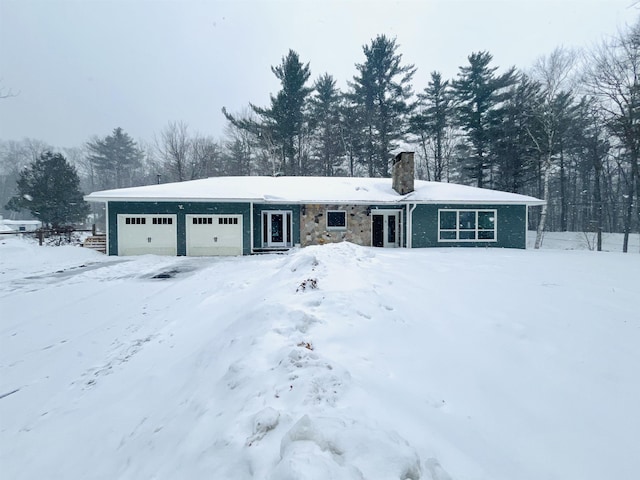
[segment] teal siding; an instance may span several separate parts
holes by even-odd
[[[454,205],[450,204],[430,205],[419,204],[413,212],[412,229],[413,229],[412,244],[413,248],[436,247],[483,247],[506,248],[526,248],[526,205]],[[497,241],[491,242],[439,242],[438,237],[438,209],[495,209],[497,213],[497,222],[496,231]]]
[[[300,210],[301,206],[296,204],[267,204],[253,203],[253,209],[254,243],[253,248],[258,249],[262,248],[262,211],[292,211],[292,241],[293,245],[300,244]]]
[[[413,248],[436,247],[473,247],[526,248],[526,205],[458,205],[450,204],[432,205],[418,204],[412,214],[412,225],[413,229],[412,244]],[[117,239],[117,214],[177,214],[177,255],[186,255],[186,231],[185,214],[241,214],[243,218],[243,255],[251,254],[253,249],[262,248],[262,212],[270,210],[288,210],[292,212],[292,244],[300,244],[300,210],[304,206],[293,204],[253,204],[253,248],[251,244],[251,203],[234,202],[230,203],[212,202],[109,202],[107,223],[109,235],[108,251],[109,255],[117,255],[118,250]],[[438,242],[438,209],[497,209],[497,242]],[[403,205],[371,205],[371,209],[399,209],[403,211],[402,226],[403,246],[406,246],[407,220],[407,207]]]
[[[243,214],[243,255],[251,254],[250,241],[250,205],[246,203],[220,203],[198,202],[108,202],[108,217],[107,221],[109,236],[108,255],[117,255],[118,250],[117,239],[117,214],[177,214],[177,251],[180,256],[186,255],[186,229],[185,214]]]

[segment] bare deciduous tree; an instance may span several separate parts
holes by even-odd
[[[547,217],[550,194],[549,188],[551,171],[554,163],[554,158],[557,152],[557,147],[560,119],[570,102],[561,100],[566,95],[565,88],[570,88],[569,81],[576,62],[576,56],[574,52],[560,47],[555,49],[550,55],[540,57],[532,69],[532,77],[538,81],[542,86],[540,99],[535,117],[542,135],[537,135],[530,131],[531,137],[542,158],[543,188],[543,198],[546,202],[542,207],[536,235],[535,248],[540,248]]]
[[[160,134],[160,138],[156,140],[156,146],[159,156],[163,160],[165,167],[169,172],[172,179],[181,182],[189,179],[187,173],[187,166],[189,151],[191,147],[188,135],[188,125],[181,121],[179,122],[169,122]]]
[[[621,32],[614,38],[601,44],[588,55],[585,72],[585,83],[590,93],[597,99],[606,118],[608,130],[618,140],[629,168],[627,179],[626,208],[624,220],[624,232],[623,251],[628,252],[628,240],[632,225],[634,201],[640,201],[640,172],[639,168],[640,146],[640,19],[636,24]],[[640,225],[640,208],[636,205],[637,219]]]
[[[212,138],[198,134],[190,135],[188,131],[188,124],[181,122],[170,122],[160,134],[160,139],[156,138],[156,151],[166,170],[169,174],[169,179],[181,182],[220,174],[219,164],[220,156],[219,146]]]

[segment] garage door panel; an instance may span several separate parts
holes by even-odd
[[[145,254],[168,255],[177,255],[177,220],[176,215],[136,215],[118,214],[118,255],[141,255]]]
[[[243,242],[242,215],[186,215],[186,233],[187,255],[194,256],[243,255]]]

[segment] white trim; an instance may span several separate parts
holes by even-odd
[[[525,218],[524,239],[524,249],[528,249],[528,227],[529,211],[529,207],[525,205]]]
[[[373,204],[405,206],[411,204],[432,205],[436,204],[459,205],[516,205],[539,206],[547,203],[542,200],[528,202],[490,199],[486,200],[476,200],[472,199],[460,200],[441,199],[437,200],[414,200],[403,198],[395,200],[379,200],[375,199],[359,200],[313,199],[292,199],[280,198],[276,199],[259,197],[253,198],[230,198],[174,197],[155,197],[151,196],[129,197],[94,196],[90,195],[85,195],[84,200],[88,202],[166,202],[221,203],[243,203],[254,202],[264,204],[289,204],[293,205],[318,204],[361,205],[369,205]]]
[[[110,235],[110,231],[111,229],[109,225],[109,203],[105,201],[105,212],[106,234],[106,255],[111,255],[110,250],[110,241],[109,243]],[[116,233],[118,228],[117,223],[117,217],[115,218],[116,228]],[[117,252],[115,252],[114,255],[117,255]]]
[[[293,210],[262,210],[261,215],[261,242],[262,248],[289,248],[293,246],[293,239],[294,235],[293,228]],[[282,231],[283,242],[271,242],[271,216],[275,214],[283,216],[283,233]],[[267,232],[267,240],[266,245],[264,239],[264,220],[265,214],[267,217],[267,225],[269,229]],[[288,226],[287,217],[289,217],[291,221],[291,232],[288,231]],[[287,236],[291,237],[291,242],[287,242]]]
[[[498,233],[497,222],[497,209],[482,208],[474,209],[466,209],[438,209],[437,224],[437,241],[440,243],[482,243],[489,242],[493,243],[497,242]],[[478,212],[492,212],[494,217],[493,222],[494,230],[482,230],[478,228]],[[460,229],[459,222],[459,216],[460,212],[475,212],[475,229]],[[441,229],[441,212],[456,212],[456,224],[455,229]],[[480,231],[493,231],[493,239],[481,239],[477,238]],[[460,232],[474,232],[475,239],[460,239]],[[454,239],[441,239],[441,232],[455,232],[456,238]]]
[[[383,222],[383,248],[398,248],[402,246],[402,241],[403,237],[402,235],[403,209],[385,209],[373,208],[370,213],[371,223],[371,240],[373,246],[373,215],[381,215],[385,219]],[[386,217],[393,213],[397,219],[396,230],[397,245],[389,246],[388,243],[388,226]]]
[[[333,209],[325,209],[326,225],[326,231],[343,231],[347,230],[347,211],[343,210]],[[329,226],[329,213],[342,213],[344,216],[344,226]]]
[[[254,221],[253,217],[254,213],[254,203],[250,202],[249,216],[250,224],[250,248],[249,250],[252,255],[254,252]],[[244,231],[243,234],[244,236]],[[243,253],[244,255],[244,250]]]
[[[412,232],[413,224],[412,219],[413,211],[417,208],[417,204],[407,204],[407,219],[406,248],[412,248]]]

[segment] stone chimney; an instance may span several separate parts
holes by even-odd
[[[414,190],[414,152],[401,152],[394,157],[392,168],[392,186],[395,191],[402,195],[408,194]]]

